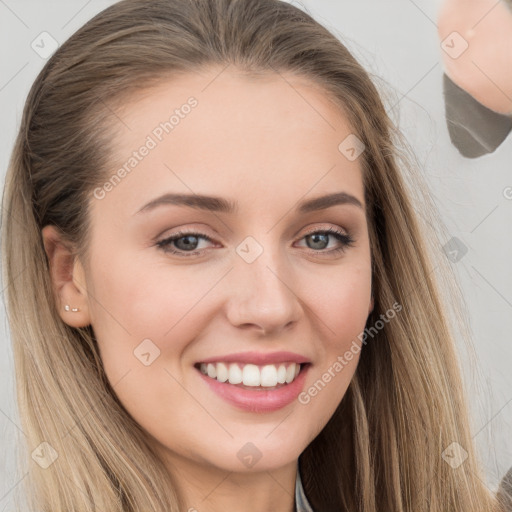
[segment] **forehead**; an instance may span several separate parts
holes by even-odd
[[[257,76],[248,76],[230,68],[220,68],[175,77],[134,95],[117,113],[120,118],[110,145],[112,149],[112,165],[107,179],[121,168],[126,170],[105,199],[121,204],[133,213],[142,202],[164,192],[203,193],[237,199],[237,203],[253,204],[262,201],[280,207],[297,202],[302,196],[344,191],[364,199],[361,171],[359,159],[349,161],[338,147],[353,131],[343,112],[318,85],[302,77],[281,73],[270,72]]]

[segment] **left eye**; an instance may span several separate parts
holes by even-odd
[[[320,252],[327,255],[336,254],[345,251],[349,247],[353,245],[355,241],[350,234],[339,231],[336,229],[331,228],[324,230],[317,230],[306,234],[303,238],[308,239],[306,238],[312,239],[314,245],[318,244],[323,245],[325,240],[334,237],[340,244],[340,246],[326,251],[321,250]],[[315,253],[320,251],[317,251],[318,247],[312,249]],[[324,249],[324,247],[320,247],[320,249]]]
[[[349,234],[330,228],[329,229],[319,230],[310,232],[304,235],[301,239],[310,239],[316,247],[310,248],[313,252],[327,254],[339,253],[345,250],[354,243],[354,239]],[[165,252],[185,257],[197,255],[202,252],[197,247],[201,238],[213,244],[213,240],[205,234],[196,232],[180,232],[156,243],[157,246]],[[340,247],[327,250],[323,247],[324,243],[328,246],[328,241],[330,237],[336,238],[340,242]]]

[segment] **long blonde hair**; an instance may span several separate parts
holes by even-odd
[[[21,464],[31,463],[25,487],[31,510],[87,512],[92,510],[178,512],[179,500],[169,476],[139,426],[122,407],[104,373],[92,327],[74,329],[65,324],[58,314],[40,229],[49,224],[56,225],[85,264],[90,230],[88,211],[91,192],[105,181],[109,163],[109,134],[117,121],[115,111],[140,90],[176,75],[211,66],[233,66],[248,73],[291,72],[317,82],[346,115],[365,149],[361,157],[371,244],[375,306],[366,325],[373,326],[390,305],[398,301],[403,309],[362,348],[357,370],[345,396],[330,421],[300,456],[301,475],[306,494],[315,511],[482,512],[498,511],[495,499],[486,487],[472,443],[460,369],[445,310],[432,271],[429,247],[415,210],[419,206],[407,179],[417,186],[419,180],[401,174],[400,168],[412,173],[398,147],[397,132],[370,77],[339,40],[307,14],[292,5],[276,0],[124,0],[102,11],[67,40],[46,63],[30,90],[7,174],[3,202],[2,246],[7,300],[14,355],[18,406],[25,437],[20,441]],[[31,461],[28,454],[47,441],[58,458],[46,470]],[[441,454],[455,441],[467,452],[468,458],[456,468],[446,462]]]

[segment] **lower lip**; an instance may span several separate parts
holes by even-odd
[[[306,364],[301,370],[297,377],[291,383],[272,390],[263,390],[259,387],[253,390],[238,387],[227,382],[220,382],[203,374],[198,370],[199,374],[209,387],[213,391],[227,402],[242,410],[259,413],[272,412],[280,409],[292,403],[298,396],[303,388],[306,374],[311,364]]]

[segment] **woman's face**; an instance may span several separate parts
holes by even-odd
[[[181,77],[138,96],[120,112],[113,144],[114,156],[110,174],[91,200],[92,243],[89,248],[90,269],[78,279],[83,299],[78,313],[63,312],[64,319],[79,318],[93,326],[108,379],[127,411],[141,425],[168,464],[190,463],[235,472],[276,469],[294,461],[326,424],[343,397],[357,366],[360,343],[359,338],[371,308],[371,262],[359,152],[350,125],[324,93],[304,80],[274,73],[260,78],[246,78],[229,69]],[[312,201],[338,193],[338,201]],[[301,370],[296,378],[294,367],[301,362]]]

